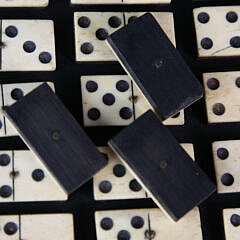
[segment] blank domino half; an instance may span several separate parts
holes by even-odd
[[[234,208],[230,209],[224,209],[223,211],[223,215],[225,234],[225,239],[228,240],[237,240],[239,239],[240,231],[240,227],[239,229],[240,223],[240,208]]]
[[[71,0],[71,3],[74,4],[168,4],[172,1],[170,0],[143,0],[145,1],[139,0]]]
[[[202,235],[200,217],[198,208],[195,208],[177,223],[171,222],[163,213],[160,209],[156,209],[141,209],[121,210],[99,211],[95,212],[95,222],[96,228],[97,240],[104,240],[109,239],[114,240],[121,239],[146,240],[144,239],[165,240],[173,240],[177,239],[182,240],[202,240]]]
[[[19,239],[44,240],[48,239],[57,240],[74,240],[74,235],[73,218],[72,214],[37,214],[33,215],[4,215],[0,216],[0,236],[1,240],[14,240]]]
[[[83,114],[84,126],[125,126],[129,124],[148,110],[152,108],[148,103],[145,98],[142,94],[136,87],[132,85],[130,78],[126,75],[98,75],[96,76],[82,76],[81,79],[82,101],[83,107]],[[171,117],[163,122],[167,125],[184,125],[184,109],[175,116]]]
[[[31,151],[27,150],[15,150],[11,151],[0,151],[0,202],[8,202],[15,201],[19,202],[34,201],[48,201],[67,200],[67,196],[66,194],[55,180],[47,169],[43,165],[40,161]]]
[[[36,82],[32,83],[22,83],[6,84],[2,84],[2,94],[3,104],[0,105],[2,106],[7,106],[12,104],[20,99],[25,95],[32,91],[35,88],[42,84],[44,82]],[[5,131],[2,136],[12,136],[19,135],[16,130],[7,118],[5,118],[1,113],[1,116],[3,119]],[[50,82],[48,82],[49,86],[54,90],[54,84]]]
[[[1,50],[1,71],[53,71],[56,69],[55,50],[54,30],[54,26],[53,21],[49,20],[2,20],[1,33],[1,40],[4,46]]]
[[[194,18],[196,30],[197,41],[198,49],[198,53],[200,57],[215,57],[240,56],[240,31],[239,27],[240,6],[221,6],[219,7],[205,7],[194,9]]]
[[[207,73],[203,74],[203,78],[205,91],[205,98],[208,120],[209,123],[228,122],[240,122],[240,111],[239,107],[240,95],[239,91],[240,85],[240,72],[225,72]]]
[[[129,171],[125,167],[115,153],[108,147],[99,147],[99,149],[102,153],[106,154],[106,158],[108,159],[108,165],[98,173],[94,176],[93,180],[94,192],[94,196],[95,200],[103,200],[126,199],[147,198],[147,193],[143,190],[141,186]],[[181,144],[185,151],[189,154],[192,159],[194,159],[194,152],[193,145],[188,143],[183,143],[185,144]]]
[[[50,0],[0,0],[0,7],[46,7],[48,5],[49,1]]]
[[[144,13],[138,12],[133,13],[113,12],[75,12],[74,17],[75,39],[75,43],[76,61],[82,62],[109,61],[117,61],[115,56],[105,42],[105,40],[108,36],[110,34],[122,27],[131,20],[143,14]],[[173,13],[158,12],[153,13],[157,20],[161,25],[171,41],[175,44],[175,37],[173,17]]]
[[[217,182],[217,189],[218,193],[227,193],[240,192],[240,181],[239,172],[238,170],[240,166],[239,155],[240,157],[240,140],[232,140],[228,141],[221,141],[215,142],[212,144],[213,152],[213,157],[214,161],[216,178]]]

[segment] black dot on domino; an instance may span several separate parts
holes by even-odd
[[[144,219],[142,217],[138,216],[134,216],[131,220],[131,224],[133,228],[139,229],[143,227],[144,223]]]
[[[127,81],[123,80],[119,80],[116,84],[116,89],[120,92],[124,92],[128,90],[129,88],[129,83]]]
[[[26,41],[25,43],[24,41],[23,47],[24,51],[28,53],[30,53],[34,52],[36,48],[36,44],[32,41]]]
[[[11,196],[12,194],[12,188],[11,187],[7,185],[3,185],[0,189],[0,196],[3,198],[7,198]]]
[[[43,180],[45,176],[44,171],[40,169],[36,169],[32,172],[32,176],[33,180],[36,180],[34,181],[39,182]]]
[[[0,166],[5,166],[9,165],[9,164],[11,160],[9,155],[7,154],[1,154],[0,157]]]
[[[126,120],[131,118],[132,116],[132,110],[131,109],[127,107],[123,107],[122,109],[121,107],[119,114],[122,119]]]
[[[24,97],[24,93],[22,89],[18,88],[16,88],[11,91],[11,95],[12,99],[16,100],[17,101],[18,101]]]
[[[219,159],[224,160],[228,158],[229,154],[228,150],[225,148],[218,148],[217,150],[217,154],[218,158],[221,158]]]
[[[2,121],[0,119],[0,129],[2,129],[3,125]]]
[[[230,186],[234,183],[234,179],[232,175],[230,173],[226,173],[221,176],[221,180],[222,184],[226,186]]]
[[[7,222],[9,223],[6,223],[4,227],[4,231],[7,235],[11,235],[15,234],[18,230],[18,227],[16,223],[12,222]]]
[[[117,239],[120,240],[130,240],[131,236],[129,232],[126,230],[122,230],[118,232]]]
[[[108,93],[104,95],[102,99],[104,104],[109,106],[114,104],[115,102],[115,96],[113,94],[109,93]]]
[[[86,16],[81,16],[78,20],[78,25],[82,28],[86,28],[90,26],[91,22],[91,20]]]
[[[94,49],[93,45],[89,42],[86,42],[82,44],[80,49],[82,53],[87,54],[91,54],[92,53]]]
[[[213,47],[213,43],[211,39],[206,37],[207,38],[203,38],[201,41],[201,44],[202,48],[207,50],[212,48]]]
[[[39,61],[44,64],[50,63],[52,59],[52,58],[51,54],[48,52],[41,52],[39,55]]]
[[[109,25],[113,28],[118,28],[121,24],[122,22],[120,18],[116,16],[111,16],[113,17],[110,17],[108,21]]]
[[[113,172],[116,177],[122,177],[126,174],[126,170],[124,166],[120,164],[118,164],[113,167]]]
[[[99,119],[101,114],[100,115],[100,111],[96,108],[91,108],[88,112],[88,118],[91,120],[95,121]]]
[[[239,88],[240,88],[240,77],[238,77],[235,81],[236,86]]]
[[[98,87],[98,85],[95,81],[89,80],[88,82],[87,80],[86,87],[87,91],[91,93],[97,91]]]
[[[180,112],[179,112],[173,116],[172,115],[172,119],[173,117],[174,119],[179,117],[180,116]]]
[[[209,22],[210,18],[208,14],[209,13],[203,12],[202,12],[198,14],[198,21],[201,23],[205,24]]]
[[[132,191],[137,192],[141,191],[142,189],[141,185],[138,183],[136,179],[134,179],[130,181],[129,186],[129,187]]]
[[[239,48],[240,46],[240,37],[238,36],[234,36],[236,37],[232,37],[230,40],[230,45],[234,48]]]
[[[212,109],[214,114],[219,116],[224,114],[225,112],[225,106],[221,103],[217,103],[215,104],[214,104]]]
[[[214,90],[218,89],[220,85],[219,80],[215,78],[211,78],[207,80],[207,85],[209,89]]]
[[[102,40],[106,40],[108,36],[108,31],[106,29],[102,28],[101,28],[96,31],[96,35],[97,39]]]
[[[105,180],[106,181],[102,181],[99,185],[99,190],[103,193],[109,193],[112,189],[112,185],[109,181]]]
[[[237,21],[238,20],[238,16],[236,12],[232,11],[231,11],[226,14],[226,18],[228,22],[233,23]]]
[[[128,19],[128,23],[130,23],[137,19],[137,16],[132,16]]]
[[[14,26],[8,26],[5,30],[6,35],[11,38],[12,38],[16,37],[18,33],[18,29]]]
[[[230,219],[231,224],[235,227],[238,227],[240,224],[240,216],[236,214],[233,214]]]
[[[111,218],[107,217],[106,217],[102,219],[100,223],[100,225],[103,230],[108,230],[112,229],[113,225],[113,220]]]

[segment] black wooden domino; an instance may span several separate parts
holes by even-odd
[[[92,177],[95,173],[106,165],[106,161],[104,157],[97,149],[76,121],[47,84],[43,84],[31,92],[14,104],[3,109],[5,115],[15,126],[26,143],[30,148],[40,159],[52,173],[56,179],[67,193],[70,194]]]
[[[202,97],[203,93],[202,87],[169,39],[153,16],[149,12],[109,36],[107,40],[110,46],[117,56],[125,69],[132,78],[137,86],[142,92],[153,108],[163,120],[178,113],[181,109],[185,108]]]
[[[110,147],[115,151],[126,166],[133,174],[153,199],[157,205],[165,211],[172,219],[176,221],[197,205],[207,199],[216,189],[214,185],[200,168],[189,156],[183,149],[165,126],[159,120],[153,112],[149,110],[134,122],[120,132],[119,134],[109,141]]]

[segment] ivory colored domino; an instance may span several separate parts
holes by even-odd
[[[195,208],[190,212],[182,219],[178,223],[174,223],[169,220],[163,213],[160,209],[141,209],[121,210],[117,210],[99,211],[95,212],[95,221],[97,237],[97,240],[101,240],[110,239],[114,240],[121,239],[134,239],[143,240],[147,239],[162,240],[173,240],[177,239],[182,240],[202,240],[202,234],[201,227],[200,216],[198,208]]]
[[[229,209],[224,209],[223,212],[224,227],[225,233],[225,239],[228,240],[237,240],[239,239],[240,229],[239,227],[240,223],[240,209],[238,208],[233,208]]]
[[[54,26],[53,21],[49,20],[2,20],[2,41],[4,46],[1,50],[2,53],[1,58],[1,71],[53,71],[56,69],[55,50]]]
[[[239,90],[240,86],[240,72],[234,71],[236,72],[223,72],[207,73],[203,74],[203,78],[205,91],[205,99],[208,121],[209,123],[230,122],[240,122],[240,110],[239,106],[240,96]]]
[[[240,140],[230,140],[228,141],[219,141],[215,142],[212,144],[214,164],[215,168],[215,172],[217,183],[217,189],[218,193],[229,193],[240,192],[240,179],[239,175],[238,170],[240,166],[239,156],[240,152]]]
[[[94,192],[94,196],[95,200],[104,200],[125,199],[129,199],[146,198],[147,194],[141,186],[129,171],[125,167],[115,153],[108,147],[99,147],[99,149],[102,153],[106,154],[108,161],[108,165],[98,173],[94,176],[93,180]],[[180,144],[189,155],[194,160],[194,152],[193,145],[189,143]]]
[[[218,6],[216,7],[205,7],[197,8],[193,10],[195,24],[197,41],[198,53],[199,57],[221,57],[240,56],[240,31],[239,26],[240,6]]]
[[[17,215],[1,215],[0,218],[0,230],[1,228],[0,235],[0,239],[3,240],[15,240],[19,239],[20,234],[19,231],[20,225],[19,220],[19,216]]]
[[[0,7],[44,7],[48,6],[49,2],[49,0],[0,0]]]

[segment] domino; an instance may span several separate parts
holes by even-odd
[[[238,167],[239,163],[238,159],[239,153],[240,140],[232,140],[228,141],[221,141],[215,142],[212,144],[213,154],[214,163],[215,167],[215,171],[217,183],[217,189],[218,193],[227,193],[240,192],[240,180],[238,172]]]
[[[105,40],[109,34],[115,31],[124,26],[123,13],[117,12],[75,12],[74,15],[75,40],[76,56],[76,61],[81,61],[79,62],[85,61],[89,62],[94,61],[116,61],[116,59],[112,52],[106,44]]]
[[[164,120],[176,114],[202,97],[203,91],[200,83],[191,72],[189,68],[166,35],[158,23],[152,15],[147,13],[121,29],[110,35],[107,40],[109,45],[117,56],[120,62],[138,87],[154,110],[162,120]],[[160,48],[158,42],[162,43]],[[170,70],[174,68],[174,71]]]
[[[13,155],[12,151],[0,151],[0,202],[10,202],[14,200],[14,182],[11,173],[13,173],[14,166],[13,159]],[[2,240],[1,235],[1,230],[0,233],[0,237]]]
[[[10,240],[23,239],[42,240],[46,239],[59,240],[74,240],[74,235],[73,218],[72,214],[37,214],[33,215],[4,215],[0,216],[0,230],[1,228],[0,234],[1,240]]]
[[[108,165],[93,177],[94,197],[95,200],[104,200],[125,199],[129,199],[146,198],[147,194],[141,186],[129,171],[125,167],[115,153],[108,147],[99,147],[100,152],[104,153],[108,161]],[[181,145],[190,156],[194,160],[194,152],[193,145],[185,143]]]
[[[29,147],[40,159],[55,178],[67,194],[70,194],[91,178],[94,174],[106,165],[106,161],[102,155],[98,151],[93,143],[70,113],[65,107],[58,97],[54,93],[49,86],[45,83],[35,89],[24,97],[19,101],[10,106],[4,108],[4,114],[14,125],[23,139]]]
[[[44,82],[35,82],[33,83],[24,83],[6,84],[2,84],[2,92],[3,102],[2,106],[8,106],[14,103],[19,100],[34,89],[42,84]],[[3,116],[3,118],[5,125],[5,136],[17,136],[18,134],[17,130],[15,128],[8,119]],[[48,82],[48,84],[54,92],[54,84],[50,82]]]
[[[19,216],[17,215],[3,215],[1,216],[0,217],[0,227],[1,231],[0,232],[0,236],[1,240],[13,240],[20,239],[20,234],[19,227],[20,229],[19,222]]]
[[[119,134],[109,141],[108,143],[124,164],[126,168],[130,171],[159,207],[171,218],[175,221],[177,221],[193,208],[205,200],[216,190],[214,185],[196,163],[195,164],[186,152],[185,152],[168,130],[159,120],[152,111],[148,111],[130,125],[122,130]],[[155,146],[157,142],[159,147]],[[165,184],[159,184],[163,182]]]
[[[132,85],[130,80],[127,75],[104,75],[100,76],[82,76],[81,79],[82,96],[83,112],[84,126],[113,126],[117,125],[122,126],[127,125],[134,120],[134,111],[132,99]]]
[[[82,98],[83,114],[83,118],[84,126],[88,127],[91,126],[126,126],[133,122],[135,118],[137,118],[151,108],[146,100],[140,92],[136,87],[132,85],[130,78],[126,75],[98,75],[96,76],[82,76],[80,80],[81,84]],[[164,124],[169,125],[184,125],[184,112],[183,109],[180,113],[164,121]]]
[[[101,240],[110,239],[114,240],[121,239],[134,239],[143,240],[147,239],[162,240],[173,240],[177,239],[182,240],[203,240],[202,235],[200,217],[199,211],[196,207],[190,212],[182,219],[178,223],[174,223],[169,220],[163,213],[160,209],[156,209],[141,209],[121,210],[99,211],[95,212],[95,221],[97,240]]]
[[[170,4],[171,0],[143,0],[145,1],[137,0],[123,0],[123,3],[128,4]]]
[[[228,240],[237,240],[239,237],[240,229],[239,231],[240,219],[240,209],[238,208],[234,208],[230,209],[224,209],[223,212],[224,227],[225,233],[225,239]]]
[[[107,37],[107,36],[125,25],[130,21],[135,19],[144,13],[138,12],[131,12],[127,13],[117,12],[75,12],[74,17],[75,41],[76,61],[82,62],[109,61],[118,61],[114,55],[104,41]],[[157,12],[153,13],[153,14],[158,22],[159,22],[170,39],[175,45],[175,33],[174,28],[173,13]],[[88,3],[93,2],[88,0],[82,0]]]
[[[49,20],[2,20],[1,33],[1,40],[4,46],[1,50],[1,71],[53,71],[56,69],[55,50],[54,30],[54,26],[53,21]]]
[[[238,107],[238,103],[240,99],[239,89],[240,85],[240,72],[225,72],[207,73],[203,74],[203,78],[205,91],[205,99],[208,121],[209,123],[230,122],[236,122],[240,121],[240,112]]]
[[[239,23],[240,6],[219,6],[217,7],[205,7],[194,9],[194,17],[196,32],[198,52],[199,57],[221,57],[240,56],[240,31],[238,27]]]

